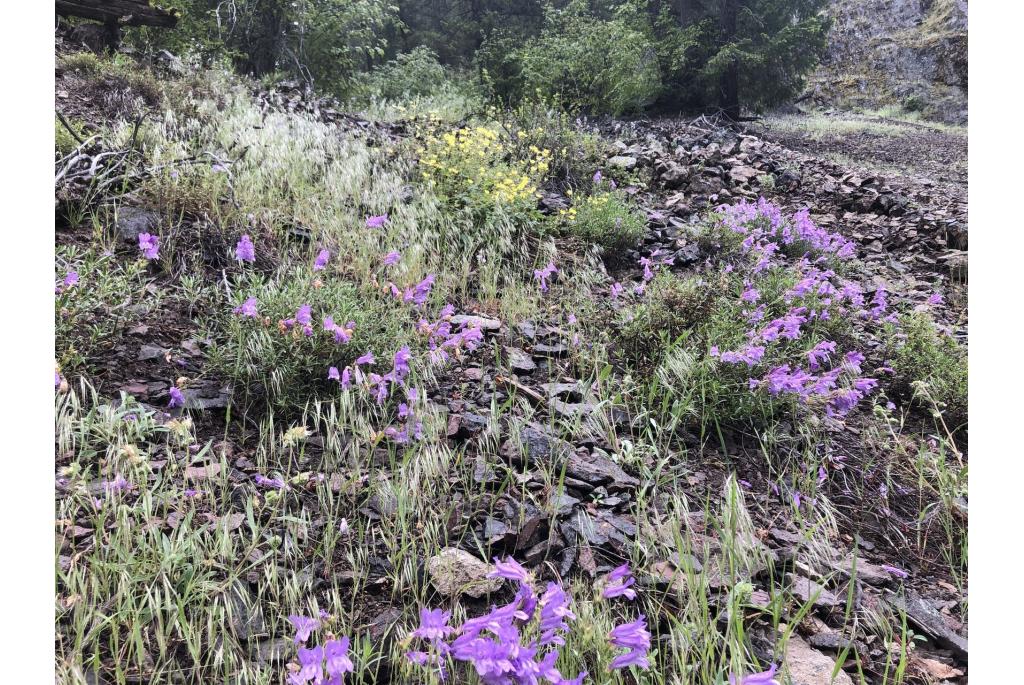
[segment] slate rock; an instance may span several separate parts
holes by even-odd
[[[464,594],[476,599],[501,588],[502,579],[485,577],[494,569],[491,565],[480,560],[463,550],[457,548],[449,547],[429,559],[426,564],[426,570],[433,586],[442,596],[453,597]]]
[[[608,159],[609,166],[611,166],[626,170],[633,170],[637,165],[637,159],[638,158],[624,155],[617,155]]]
[[[830,657],[814,649],[798,635],[792,634],[787,644],[783,668],[783,672],[788,674],[792,685],[853,685],[850,676],[841,670],[832,679],[832,674],[836,669],[836,662]]]
[[[500,320],[474,315],[453,315],[450,320],[453,326],[459,327],[462,326],[469,328],[475,327],[485,331],[496,331],[500,329],[502,324]]]
[[[906,598],[892,593],[888,599],[889,603],[898,610],[906,613],[908,620],[920,629],[939,646],[951,650],[957,658],[966,661],[968,657],[968,641],[950,628],[945,619],[935,606],[912,590],[907,590]]]
[[[155,233],[159,229],[160,215],[154,211],[137,207],[123,206],[118,209],[115,227],[118,234],[122,239],[130,243],[137,243],[139,235],[143,233]]]
[[[529,355],[519,348],[505,346],[505,352],[507,361],[511,370],[518,375],[526,375],[532,373],[538,366]]]

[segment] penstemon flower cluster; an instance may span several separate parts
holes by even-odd
[[[465,621],[459,628],[449,625],[450,613],[437,609],[420,609],[421,625],[408,636],[422,648],[410,650],[406,655],[411,663],[434,670],[443,680],[449,677],[448,669],[452,662],[468,664],[485,685],[535,685],[543,681],[556,685],[581,685],[588,675],[584,670],[571,679],[565,677],[555,666],[562,646],[576,616],[571,609],[569,596],[557,583],[549,582],[539,597],[534,589],[528,571],[510,557],[503,560],[495,559],[495,569],[488,577],[505,579],[518,583],[518,590],[511,603],[501,607],[493,607],[488,614]],[[611,661],[610,669],[620,669],[630,666],[649,667],[650,636],[642,614],[637,621],[616,626],[608,636],[611,647],[628,650]],[[603,597],[635,599],[634,581],[626,564],[610,573]]]

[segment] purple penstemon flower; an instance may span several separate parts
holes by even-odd
[[[269,478],[260,474],[254,474],[254,481],[259,485],[271,489],[285,489],[287,486],[283,479],[277,477],[273,478]]]
[[[523,567],[513,558],[509,556],[503,562],[497,558],[494,559],[495,570],[486,575],[489,578],[503,578],[524,583],[528,582],[529,577],[527,570]]]
[[[331,679],[330,684],[337,683],[340,685],[341,679],[344,673],[350,673],[354,672],[354,665],[351,659],[348,655],[348,651],[350,643],[350,637],[344,636],[339,639],[331,640],[325,643],[324,648],[325,663],[327,674]]]
[[[385,214],[367,217],[365,224],[367,228],[379,228],[389,221],[388,213]]]
[[[548,644],[564,644],[564,640],[559,633],[568,631],[569,629],[566,619],[575,620],[576,616],[569,608],[569,598],[562,588],[555,583],[549,582],[545,591],[541,596],[539,601],[540,611],[540,629],[542,633],[539,643],[543,645]]]
[[[253,242],[248,234],[243,234],[236,246],[235,253],[235,259],[240,262],[255,262],[255,250]]]
[[[810,371],[817,371],[820,367],[822,362],[827,362],[831,354],[836,351],[836,342],[826,340],[818,343],[807,354]]]
[[[409,634],[413,637],[420,638],[433,642],[442,639],[456,630],[447,624],[451,616],[450,612],[445,612],[440,609],[429,610],[425,608],[421,608],[420,613],[420,626]]]
[[[744,676],[737,676],[734,674],[729,674],[729,685],[781,685],[774,677],[777,670],[777,665],[773,664],[768,671]]]
[[[305,643],[309,638],[313,630],[317,629],[320,624],[318,620],[313,618],[301,615],[290,615],[287,620],[295,627],[296,631],[294,638],[294,644],[300,644]]]
[[[317,646],[310,649],[298,648],[297,653],[300,666],[300,670],[296,673],[290,676],[289,681],[293,685],[301,685],[311,681],[317,685],[323,682],[323,672],[324,650],[322,646]]]
[[[558,271],[553,262],[549,262],[543,269],[534,270],[534,279],[538,281],[542,292],[548,292],[548,279]]]
[[[629,649],[627,653],[614,658],[610,666],[611,670],[619,669],[634,665],[645,669],[649,668],[648,653],[650,649],[650,634],[646,629],[645,617],[642,613],[636,621],[619,625],[612,629],[609,635],[609,640],[612,647]]]
[[[143,255],[148,260],[154,260],[159,259],[159,237],[146,233],[140,233],[138,237],[138,242],[139,248]]]
[[[385,255],[383,262],[383,266],[392,266],[398,263],[401,258],[401,254],[397,251],[393,251]]]
[[[330,259],[331,254],[329,250],[325,249],[321,249],[318,254],[314,262],[313,271],[320,271],[324,269]]]
[[[595,185],[600,183],[602,179],[602,173],[600,169],[598,169],[594,174],[592,180]]]
[[[168,408],[174,408],[183,406],[185,401],[182,391],[176,386],[172,385],[169,390],[169,397]]]
[[[902,579],[905,579],[909,577],[908,573],[900,568],[889,565],[882,565],[881,568],[891,574]]]
[[[68,289],[77,285],[79,281],[79,276],[76,270],[69,270],[62,282],[63,288]]]
[[[258,318],[258,305],[257,298],[253,297],[248,297],[242,305],[233,309],[232,312],[248,318]]]
[[[110,481],[106,481],[103,483],[104,489],[107,494],[113,494],[131,490],[135,487],[120,474],[117,474],[114,480]]]
[[[607,577],[608,584],[601,595],[606,599],[623,596],[630,600],[634,600],[637,592],[630,587],[635,584],[635,580],[632,576],[628,563],[625,563],[612,571]]]
[[[617,298],[622,295],[624,288],[620,282],[614,282],[611,287],[611,296],[613,300]]]

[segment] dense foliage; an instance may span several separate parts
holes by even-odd
[[[690,3],[671,3],[666,0],[572,0],[505,3],[492,0],[444,0],[390,4],[382,0],[240,0],[229,4],[206,0],[174,0],[170,4],[182,14],[179,28],[169,33],[140,29],[135,42],[142,47],[198,52],[208,57],[228,56],[239,70],[258,76],[282,73],[345,97],[397,97],[432,92],[449,76],[444,67],[472,70],[473,79],[486,87],[492,98],[505,104],[540,94],[588,112],[618,114],[652,109],[722,109],[735,118],[744,109],[759,111],[793,97],[803,86],[803,79],[824,52],[827,24],[821,12],[826,0],[706,0]]]

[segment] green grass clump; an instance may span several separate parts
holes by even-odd
[[[72,246],[57,249],[57,262],[63,266],[55,276],[60,283],[71,270],[78,274],[78,284],[67,287],[60,285],[55,304],[55,351],[57,363],[66,371],[85,366],[101,357],[103,352],[111,347],[118,337],[128,326],[159,306],[159,299],[146,291],[145,263],[140,260],[125,261],[91,249],[83,252]]]
[[[381,365],[387,366],[394,352],[409,340],[415,313],[378,292],[361,289],[350,282],[331,276],[319,278],[307,269],[296,269],[273,278],[251,277],[236,289],[234,306],[240,306],[246,298],[256,297],[259,316],[254,318],[231,313],[221,340],[210,354],[210,363],[234,382],[236,396],[248,402],[263,400],[278,408],[300,410],[315,396],[331,396],[337,392],[337,382],[328,380],[328,367],[343,368],[369,350],[379,357]],[[310,305],[312,336],[305,335],[300,324],[287,328],[282,322],[295,319],[297,310],[303,305]],[[338,325],[348,328],[349,322],[354,322],[349,343],[336,342],[333,332],[324,330],[323,321],[327,315]]]
[[[894,386],[897,392],[914,399],[916,403],[929,409],[935,407],[958,424],[967,417],[968,363],[966,352],[957,343],[953,337],[941,334],[928,312],[914,312],[901,317],[899,326],[890,329],[885,348],[885,352],[895,373]]]
[[[601,246],[614,257],[614,252],[621,251],[635,246],[643,236],[646,224],[638,209],[631,205],[622,191],[600,191],[577,202],[569,209],[560,211],[560,216],[565,222],[566,232]]]
[[[95,74],[101,71],[103,67],[103,63],[98,55],[92,52],[84,51],[64,56],[59,61],[59,66],[63,69],[69,71],[73,71],[89,75]]]
[[[620,330],[620,342],[628,360],[637,367],[649,367],[660,362],[668,350],[707,316],[713,306],[714,294],[708,287],[694,278],[684,278],[662,270],[647,286],[644,300],[627,315],[631,317]]]

